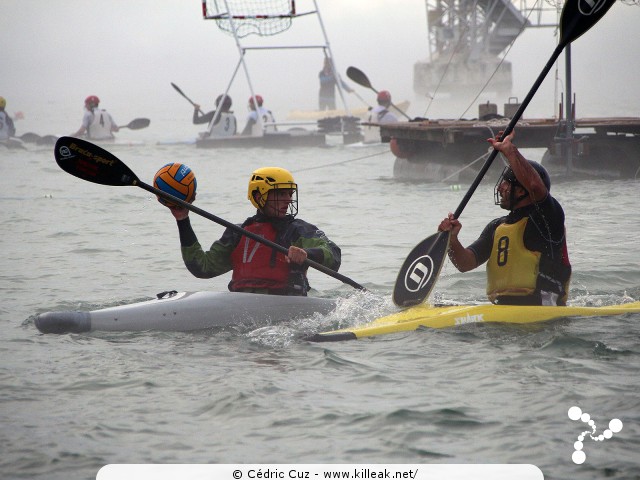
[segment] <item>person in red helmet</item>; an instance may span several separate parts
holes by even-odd
[[[389,92],[384,90],[377,93],[377,101],[378,105],[370,110],[370,112],[367,123],[380,124],[385,124],[398,122],[398,119],[396,115],[390,111],[391,101],[391,96]],[[363,143],[378,143],[381,141],[380,128],[374,125],[364,125],[362,132],[364,136]]]
[[[81,127],[72,136],[80,137],[85,135],[87,139],[97,140],[114,139],[113,132],[117,132],[119,128],[111,116],[106,110],[98,108],[100,100],[97,96],[91,95],[86,98],[84,107],[85,111],[83,117]]]
[[[391,94],[387,90],[383,90],[377,93],[377,101],[378,105],[371,110],[368,122],[384,124],[398,122],[398,119],[396,115],[390,111],[391,103]]]
[[[264,101],[262,95],[255,95],[255,99],[252,95],[248,101],[248,107],[250,111],[248,116],[246,125],[241,134],[244,135],[261,136],[266,132],[274,132],[278,130],[274,124],[275,119],[271,111],[262,105]]]
[[[439,225],[438,231],[450,231],[449,258],[459,271],[466,272],[487,262],[487,296],[493,303],[508,305],[566,305],[571,271],[567,248],[564,212],[560,204],[550,193],[551,182],[547,171],[539,163],[525,159],[512,142],[514,131],[500,142],[501,132],[497,137],[488,139],[492,146],[506,157],[509,164],[504,170],[496,185],[494,192],[496,204],[509,211],[508,215],[494,219],[486,226],[478,239],[465,248],[457,237],[463,225],[450,213]]]

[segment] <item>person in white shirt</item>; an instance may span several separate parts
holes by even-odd
[[[253,96],[249,98],[249,105],[250,112],[247,119],[247,123],[242,132],[242,135],[263,136],[263,126],[264,128],[264,132],[273,132],[277,131],[276,125],[264,125],[268,123],[275,123],[275,119],[271,111],[264,107],[263,106],[263,98],[259,95],[255,95],[255,102]]]
[[[199,104],[194,104],[194,111],[192,120],[194,124],[200,124],[209,123],[208,128],[206,132],[200,132],[200,138],[215,138],[232,136],[236,134],[237,126],[236,117],[230,109],[232,105],[232,100],[230,96],[222,94],[216,98],[215,104],[217,109],[202,115]]]
[[[377,101],[378,105],[372,109],[368,121],[374,123],[386,124],[398,122],[398,119],[396,115],[390,111],[391,101],[391,94],[385,90],[381,90],[377,96]]]
[[[113,132],[117,132],[119,128],[111,116],[106,110],[98,108],[100,100],[97,96],[91,95],[85,99],[85,110],[81,127],[72,136],[80,137],[85,136],[89,139],[95,140],[114,139]]]

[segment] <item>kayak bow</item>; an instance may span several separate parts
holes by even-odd
[[[419,305],[378,319],[368,324],[316,334],[306,339],[315,342],[324,342],[350,340],[398,332],[415,330],[420,327],[437,328],[443,328],[472,323],[504,323],[521,324],[542,322],[560,318],[619,315],[627,313],[640,313],[640,301],[625,304],[599,307],[557,306],[513,306],[488,304],[452,306],[439,306]]]

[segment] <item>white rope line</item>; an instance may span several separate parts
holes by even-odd
[[[387,153],[389,153],[389,149],[385,148],[385,150],[369,155],[365,156],[332,163],[311,167],[300,169],[295,170],[294,173],[296,173],[323,168],[344,164],[373,157]]]

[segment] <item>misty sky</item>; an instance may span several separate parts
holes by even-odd
[[[234,39],[220,31],[214,22],[202,20],[200,0],[1,0],[0,7],[0,46],[3,67],[0,76],[0,94],[8,100],[7,112],[25,111],[24,126],[46,111],[77,112],[77,119],[61,114],[58,132],[70,132],[78,127],[84,98],[92,93],[101,97],[103,106],[119,117],[151,116],[165,111],[168,118],[178,114],[188,119],[192,107],[170,87],[170,81],[179,85],[192,100],[202,104],[205,111],[213,108],[213,99],[226,88],[239,59]],[[341,75],[351,64],[366,72],[374,88],[391,90],[394,101],[411,100],[410,116],[423,115],[427,99],[416,97],[412,89],[413,63],[428,59],[426,12],[424,0],[319,0],[320,11]],[[574,90],[578,99],[578,116],[640,116],[640,62],[637,33],[640,29],[640,7],[617,3],[596,27],[572,44]],[[318,76],[323,57],[320,49],[268,53],[249,52],[246,57],[256,92],[262,94],[277,117],[284,118],[290,110],[317,108]],[[514,95],[523,99],[556,46],[553,29],[527,29],[516,42],[507,59],[513,64]],[[316,21],[306,17],[294,20],[294,26],[282,36],[266,38],[253,35],[242,41],[247,47],[269,44],[319,44],[323,41]],[[554,104],[553,70],[525,114],[531,116],[552,116]],[[249,88],[241,70],[230,91],[236,112],[245,113]],[[463,111],[451,102],[441,100],[432,105],[429,116],[457,117]],[[352,84],[367,102],[375,103],[375,95],[369,90]],[[297,0],[298,11],[310,10],[310,0]],[[458,103],[466,106],[478,92],[470,92],[468,98],[457,98]],[[352,108],[364,105],[352,94],[347,98]],[[508,99],[479,97],[478,103],[490,100],[500,105]],[[478,115],[475,107],[466,117]]]

